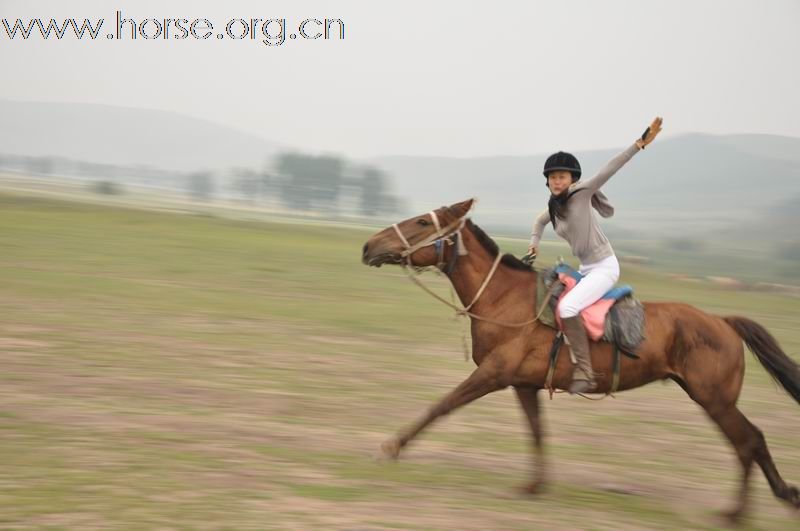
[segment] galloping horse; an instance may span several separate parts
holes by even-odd
[[[471,318],[472,356],[477,368],[470,376],[433,406],[420,420],[382,444],[383,454],[396,459],[402,449],[435,419],[487,394],[512,385],[533,432],[536,461],[533,481],[524,488],[529,493],[540,491],[546,475],[539,414],[538,392],[544,387],[549,360],[548,351],[557,331],[540,324],[535,317],[537,273],[511,255],[500,255],[497,244],[466,217],[475,200],[471,199],[396,223],[372,236],[363,247],[362,262],[368,265],[397,264],[415,267],[438,266],[448,277]],[[735,521],[746,512],[749,478],[754,461],[761,467],[775,496],[800,509],[800,495],[797,488],[786,484],[775,467],[762,432],[736,407],[744,376],[743,340],[772,377],[800,404],[800,367],[783,352],[773,337],[762,326],[747,318],[714,316],[688,304],[645,302],[646,338],[637,351],[639,359],[622,358],[619,390],[633,389],[656,380],[673,379],[709,416],[732,443],[743,469],[737,504],[724,515]],[[611,388],[612,345],[605,342],[593,343],[591,351],[593,367],[609,369],[598,376],[596,393],[608,392]],[[569,355],[559,355],[552,381],[556,388],[567,389],[573,371]]]

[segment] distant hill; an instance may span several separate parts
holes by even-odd
[[[759,216],[752,220],[734,223],[718,232],[718,237],[727,234],[735,234],[740,238],[747,240],[759,239],[765,242],[794,242],[800,244],[800,200],[800,193],[792,198],[776,200],[775,204],[758,212]]]
[[[233,166],[261,168],[266,158],[280,148],[277,144],[230,127],[173,112],[92,104],[48,102],[27,102],[0,100],[0,114],[2,121],[0,132],[0,153],[33,156],[57,156],[78,160],[119,165],[147,165],[167,170],[186,171],[227,168]]]
[[[700,133],[660,137],[649,149],[637,155],[603,189],[616,207],[615,217],[602,223],[605,231],[616,239],[669,238],[688,234],[710,238],[772,237],[787,229],[787,220],[796,221],[796,198],[800,197],[800,138],[753,134],[715,135]],[[124,166],[148,166],[170,171],[220,170],[235,167],[261,169],[267,159],[286,147],[231,127],[173,112],[91,104],[0,100],[0,154],[55,157]],[[400,156],[384,156],[354,162],[378,166],[391,176],[393,192],[405,200],[408,215],[475,196],[480,199],[475,220],[496,233],[522,236],[528,233],[532,220],[546,205],[548,194],[541,171],[547,152],[522,156],[470,157],[461,158]],[[590,177],[625,146],[616,149],[575,151],[568,146],[552,146],[552,150],[570,150],[579,157],[586,177]],[[314,151],[313,146],[297,146],[301,150]],[[776,224],[776,209],[782,213]],[[544,237],[553,238],[552,229]]]
[[[688,134],[661,138],[644,152],[640,153],[609,181],[604,190],[616,207],[616,217],[603,222],[610,234],[616,231],[629,237],[666,236],[688,231],[723,229],[743,219],[760,220],[766,211],[786,198],[800,195],[800,139],[770,135],[731,135]],[[398,193],[408,197],[412,212],[423,212],[433,207],[474,196],[480,199],[478,210],[481,222],[525,234],[536,214],[545,207],[549,193],[540,170],[548,153],[523,157],[444,158],[438,157],[386,156],[371,160],[394,176]],[[614,150],[572,151],[581,161],[585,177],[590,177],[608,160],[625,147]],[[554,150],[569,150],[569,146],[554,146]]]

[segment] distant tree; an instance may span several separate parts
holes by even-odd
[[[384,173],[375,168],[367,167],[363,173],[363,177],[361,184],[360,210],[363,215],[370,216],[374,216],[381,212],[382,208],[386,202],[385,192],[386,186],[386,178]]]
[[[374,216],[382,214],[395,214],[401,212],[404,207],[402,200],[389,192],[389,180],[387,174],[378,168],[368,166],[361,169],[359,178],[353,180],[360,192],[359,197],[359,210],[362,215],[369,216]]]
[[[308,210],[311,204],[310,195],[306,189],[309,186],[302,170],[304,156],[300,154],[290,153],[285,153],[277,157],[275,166],[280,176],[280,191],[281,199],[288,208]]]
[[[253,170],[245,168],[238,168],[233,171],[233,181],[232,185],[233,189],[239,193],[246,202],[255,203],[260,197],[262,184],[261,175]]]
[[[781,258],[786,260],[800,262],[800,241],[794,241],[792,242],[788,242],[781,244],[778,248],[778,254]]]
[[[405,202],[395,195],[384,195],[382,203],[383,207],[383,213],[390,214],[395,214],[400,213],[407,209]]]
[[[703,248],[703,242],[698,240],[693,239],[686,237],[676,237],[667,239],[664,242],[665,247],[669,250],[681,252],[700,252]]]
[[[188,176],[188,190],[192,199],[196,201],[208,201],[212,199],[215,193],[213,180],[209,172],[200,172],[190,173]]]
[[[28,157],[26,167],[27,173],[35,175],[49,175],[53,173],[53,160],[49,157]]]
[[[103,180],[105,181],[97,181],[92,184],[91,188],[93,192],[98,194],[105,195],[119,195],[123,193],[122,187],[118,183],[111,181]]]
[[[259,174],[260,184],[259,188],[261,200],[272,194],[277,182],[277,178],[268,172],[265,171]]]
[[[281,178],[281,197],[285,204],[292,208],[309,210],[313,207],[334,208],[340,193],[344,163],[343,159],[333,156],[313,156],[297,153],[284,153],[277,156],[275,167]]]

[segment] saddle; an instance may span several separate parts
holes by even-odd
[[[607,341],[613,345],[612,364],[612,382],[609,394],[615,393],[618,389],[620,374],[620,353],[637,360],[639,356],[634,352],[645,338],[644,331],[645,318],[643,304],[633,297],[633,289],[630,285],[615,286],[597,301],[580,312],[589,337],[595,341]],[[555,267],[537,271],[537,296],[536,307],[539,313],[539,320],[544,324],[558,330],[549,353],[549,366],[545,381],[551,399],[555,391],[552,381],[558,355],[564,340],[564,335],[560,328],[560,320],[557,315],[557,306],[564,294],[575,286],[584,276],[566,263],[560,262]]]
[[[633,288],[629,285],[619,285],[611,289],[593,304],[580,312],[589,337],[594,341],[605,341],[615,344],[623,353],[635,356],[636,350],[645,337],[644,332],[645,318],[643,305],[633,295]],[[546,301],[547,306],[541,310],[540,322],[560,331],[560,320],[556,310],[561,297],[583,279],[583,275],[565,263],[559,263],[555,267],[538,271],[537,308],[541,308]],[[549,293],[549,299],[544,300]]]

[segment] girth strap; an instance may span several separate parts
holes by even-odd
[[[609,394],[614,394],[618,389],[620,374],[620,350],[616,344],[617,343],[613,343],[613,373],[611,391],[610,389]]]
[[[558,331],[554,338],[549,354],[549,366],[545,382],[545,387],[548,391],[551,400],[555,389],[552,384],[553,377],[559,352],[563,342],[563,332]]]

